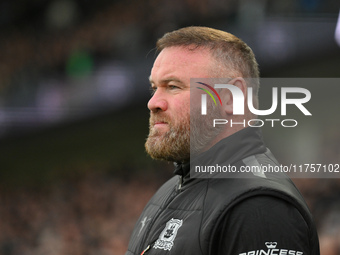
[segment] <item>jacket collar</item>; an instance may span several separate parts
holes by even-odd
[[[190,162],[180,163],[176,162],[174,163],[175,167],[174,174],[179,175],[183,177],[189,177],[190,169],[190,165],[201,165],[213,163],[215,164],[217,163],[232,164],[246,157],[256,154],[263,153],[266,151],[266,147],[263,141],[261,129],[252,127],[248,127],[235,133],[230,136],[223,139],[214,145],[213,147],[190,160]]]

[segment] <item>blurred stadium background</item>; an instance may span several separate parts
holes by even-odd
[[[189,0],[96,0],[0,0],[0,247],[0,254],[52,254],[124,254],[131,231],[144,205],[154,192],[172,173],[171,164],[150,161],[144,151],[144,143],[148,130],[148,112],[146,105],[149,95],[148,76],[155,56],[154,43],[164,33],[183,26],[194,25],[209,26],[234,33],[252,47],[259,61],[262,77],[311,77],[338,78],[340,74],[340,24],[336,27],[339,17],[339,0],[232,0],[228,1],[208,0],[195,1]],[[318,94],[313,106],[320,111],[320,119],[315,119],[301,130],[288,132],[265,130],[265,139],[282,162],[323,163],[340,163],[340,142],[338,105],[340,89],[333,86],[334,93]],[[304,195],[314,215],[319,230],[322,255],[340,254],[340,179],[294,179],[296,184]],[[335,109],[332,114],[324,110],[326,106]]]

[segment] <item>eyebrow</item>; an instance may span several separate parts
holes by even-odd
[[[183,82],[179,79],[175,77],[171,77],[164,79],[160,80],[160,84],[166,84],[170,82],[177,82],[181,84],[185,85],[184,82]],[[154,82],[151,77],[151,74],[149,77],[149,81],[151,85],[155,83]]]

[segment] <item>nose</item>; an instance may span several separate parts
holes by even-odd
[[[164,93],[161,92],[160,89],[157,89],[155,93],[153,95],[149,101],[147,105],[149,109],[151,112],[166,111],[168,108],[168,103],[165,97]]]

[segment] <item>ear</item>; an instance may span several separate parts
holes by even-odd
[[[227,90],[223,90],[225,94],[223,94],[224,99],[222,100],[224,103],[223,108],[225,113],[226,113],[229,115],[233,115],[233,94],[229,91],[231,90],[225,89]],[[227,83],[235,86],[241,90],[244,96],[244,105],[245,105],[247,98],[247,87],[246,82],[242,77],[238,77],[233,79]]]

